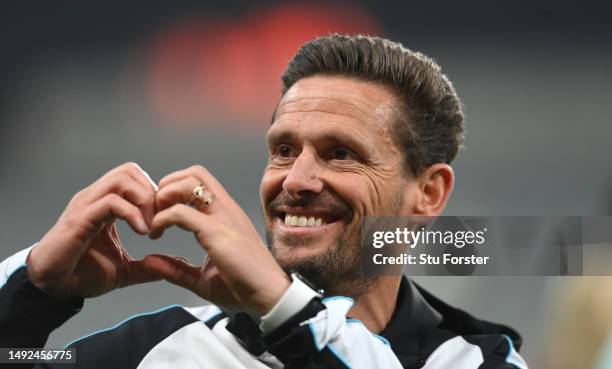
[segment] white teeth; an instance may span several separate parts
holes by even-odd
[[[301,216],[286,214],[285,216],[284,223],[291,226],[296,227],[305,227],[320,226],[325,224],[322,218],[311,217]]]

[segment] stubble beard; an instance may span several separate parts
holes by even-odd
[[[332,241],[332,245],[316,255],[305,257],[295,257],[291,256],[292,249],[307,247],[312,243],[313,239],[296,236],[284,236],[281,241],[273,233],[268,225],[266,225],[266,238],[268,246],[276,260],[286,273],[297,272],[303,276],[317,287],[323,289],[328,296],[341,295],[356,298],[369,292],[374,286],[375,280],[367,277],[363,267],[360,237],[357,231],[341,233]],[[284,244],[282,251],[276,245],[280,243]]]

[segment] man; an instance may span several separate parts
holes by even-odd
[[[249,218],[205,167],[196,166],[169,174],[156,185],[140,167],[129,163],[114,169],[74,196],[56,224],[34,247],[14,255],[2,264],[3,286],[0,290],[0,347],[42,347],[49,333],[80,310],[83,300],[128,285],[162,279],[189,289],[213,304],[195,308],[173,307],[137,317],[69,344],[77,350],[77,367],[92,368],[429,368],[527,368],[515,350],[521,343],[519,335],[510,328],[481,321],[445,304],[401,276],[368,277],[361,268],[360,225],[370,215],[414,215],[435,216],[442,213],[453,186],[454,176],[450,164],[461,145],[463,116],[459,100],[450,82],[432,60],[390,41],[374,37],[330,35],[303,45],[282,76],[284,87],[267,136],[269,155],[260,190],[268,246],[261,240]],[[113,221],[123,218],[136,233],[159,239],[166,228],[176,225],[195,234],[198,245],[208,252],[203,266],[196,266],[179,257],[157,254],[133,261],[122,247]]]

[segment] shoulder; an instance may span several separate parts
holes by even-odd
[[[425,369],[432,369],[443,368],[448,366],[459,369],[527,369],[527,365],[518,352],[522,344],[522,339],[519,333],[511,327],[501,324],[479,319],[460,309],[450,306],[419,286],[416,286],[419,292],[431,307],[440,314],[441,320],[435,329],[431,331],[426,340],[430,353],[427,358]]]
[[[66,347],[75,347],[77,354],[77,362],[91,368],[107,368],[111,367],[136,368],[142,359],[157,345],[182,329],[195,324],[205,330],[206,322],[226,316],[217,306],[209,305],[191,308],[176,305],[172,305],[157,310],[140,314],[130,317],[111,327],[99,330],[69,343]]]
[[[489,334],[483,334],[479,335],[455,336],[441,343],[429,356],[423,369],[434,369],[450,367],[458,369],[528,369],[527,365],[523,359],[518,353],[515,348],[511,338],[505,335]]]

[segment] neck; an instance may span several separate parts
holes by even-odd
[[[372,333],[379,333],[386,327],[390,320],[395,309],[401,278],[397,276],[384,276],[378,278],[375,282],[374,287],[364,294],[358,297],[355,304],[349,312],[348,315],[353,318],[360,320]]]

